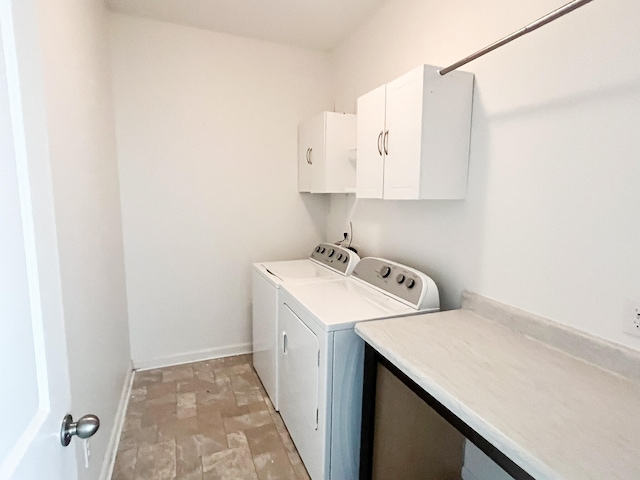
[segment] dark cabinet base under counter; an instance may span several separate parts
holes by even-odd
[[[463,463],[465,437],[472,442],[515,480],[529,480],[533,478],[406,375],[372,347],[365,344],[365,357],[360,464],[360,480],[380,480],[392,478],[401,478],[405,480],[460,480]]]

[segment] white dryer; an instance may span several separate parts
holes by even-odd
[[[343,247],[327,243],[321,243],[315,247],[308,259],[258,263],[253,263],[252,280],[252,320],[253,342],[253,365],[265,388],[276,410],[279,410],[278,377],[278,325],[279,293],[282,285],[298,283],[317,282],[340,279],[349,274],[360,259],[356,253]]]
[[[280,412],[312,480],[345,480],[358,479],[364,342],[354,331],[355,324],[364,321],[439,311],[439,298],[437,286],[427,275],[409,267],[384,259],[366,257],[358,263],[350,277],[325,282],[286,285],[280,301],[279,390]]]

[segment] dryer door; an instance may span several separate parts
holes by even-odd
[[[312,478],[322,478],[323,457],[322,434],[318,431],[319,367],[320,344],[317,337],[288,306],[285,302],[280,311],[280,325],[281,335],[279,347],[280,387],[279,395],[280,413],[299,452]]]

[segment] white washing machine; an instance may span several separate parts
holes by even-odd
[[[278,324],[279,294],[282,285],[298,283],[317,282],[340,279],[349,274],[360,259],[356,253],[343,247],[332,244],[322,243],[315,247],[308,259],[259,263],[253,264],[252,279],[252,306],[253,354],[253,365],[265,388],[276,410],[279,410],[278,377],[278,356],[277,352],[279,331]]]
[[[437,286],[427,275],[409,267],[384,259],[366,257],[358,263],[350,277],[320,283],[286,284],[281,296],[279,314],[279,324],[281,332],[279,348],[279,392],[280,412],[312,480],[348,480],[358,478],[364,343],[354,331],[355,324],[364,321],[439,311],[439,298]]]

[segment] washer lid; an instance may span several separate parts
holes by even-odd
[[[275,283],[280,284],[288,282],[296,282],[326,280],[331,280],[343,277],[334,271],[308,259],[257,263],[253,266],[264,275]]]
[[[352,328],[356,322],[416,314],[422,312],[356,281],[347,278],[332,281],[300,284],[285,284],[285,289],[323,330],[330,331]]]

